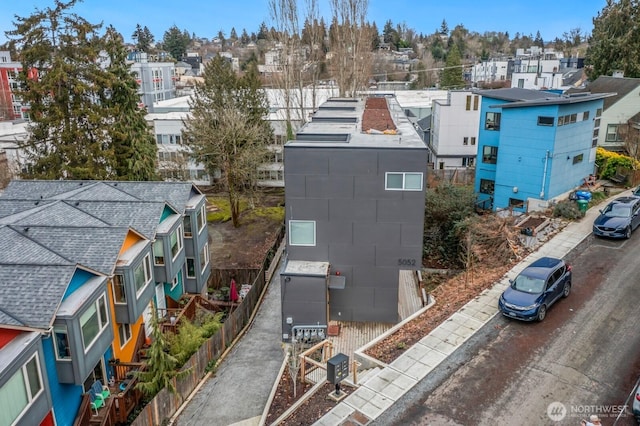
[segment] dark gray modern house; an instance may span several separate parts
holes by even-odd
[[[286,263],[281,273],[283,340],[303,337],[305,333],[323,332],[330,320],[395,323],[399,320],[398,304],[399,270],[418,270],[421,265],[423,234],[427,148],[393,96],[355,99],[333,98],[326,102],[284,147],[286,224],[288,237]]]

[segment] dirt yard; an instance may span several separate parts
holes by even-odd
[[[208,194],[208,218],[213,215],[215,219],[221,216],[222,220],[213,220],[209,219],[209,232],[211,263],[215,268],[226,269],[259,269],[263,262],[266,254],[273,244],[284,220],[284,196],[283,191],[268,191],[255,198],[254,209],[247,205],[240,214],[240,226],[235,228],[227,213],[228,203],[225,198],[225,194]]]

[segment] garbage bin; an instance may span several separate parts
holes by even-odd
[[[578,207],[579,210],[583,217],[586,213],[588,208],[589,201],[585,199],[580,199],[576,200]]]
[[[577,198],[577,200],[585,200],[590,201],[592,197],[592,196],[591,192],[587,191],[579,190],[581,191],[576,191],[575,194]]]

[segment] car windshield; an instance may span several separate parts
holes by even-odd
[[[629,217],[631,212],[631,208],[627,205],[615,204],[610,204],[603,212],[605,216],[612,217]]]
[[[543,279],[531,277],[524,275],[520,275],[512,282],[512,288],[524,292],[533,294],[542,292],[544,288],[545,282]]]

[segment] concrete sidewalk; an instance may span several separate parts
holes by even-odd
[[[193,393],[174,423],[181,426],[202,425],[258,425],[262,414],[284,359],[284,353],[281,342],[280,273],[282,266],[283,256],[267,288],[252,324],[221,364],[215,374],[211,376]]]
[[[607,204],[605,200],[601,205],[591,208],[579,222],[572,222],[536,251],[525,258],[506,274],[503,279],[468,303],[390,364],[365,380],[360,387],[313,425],[320,426],[332,426],[344,424],[362,424],[363,416],[373,421],[434,369],[498,313],[498,300],[501,294],[509,284],[509,279],[513,278],[531,262],[543,256],[562,258],[591,234],[593,221],[599,214],[598,209]],[[611,199],[630,194],[630,190],[611,196]]]

